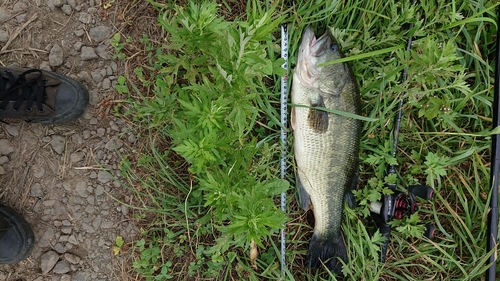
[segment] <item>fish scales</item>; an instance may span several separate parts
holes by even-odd
[[[360,97],[352,72],[347,64],[343,63],[322,67],[316,66],[320,63],[333,60],[342,57],[335,40],[328,31],[317,40],[313,31],[309,26],[303,33],[297,64],[293,77],[292,92],[292,104],[297,105],[292,108],[291,121],[294,132],[294,150],[302,207],[307,209],[310,202],[313,207],[315,222],[314,231],[305,265],[315,268],[320,266],[322,261],[332,271],[341,274],[341,266],[340,259],[346,262],[347,252],[341,229],[345,193],[352,189],[356,183],[358,165],[359,143],[361,124],[360,120],[326,112],[313,107],[319,107],[358,114],[360,113]]]

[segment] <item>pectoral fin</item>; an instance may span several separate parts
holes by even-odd
[[[324,109],[325,105],[323,99],[319,94],[317,100],[317,101],[311,104],[311,108],[309,109],[308,120],[309,125],[311,126],[316,133],[325,133],[328,128],[328,113],[324,110],[312,108],[315,107],[323,107]]]

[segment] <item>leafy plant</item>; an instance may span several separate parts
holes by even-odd
[[[123,237],[118,235],[115,239],[115,244],[112,248],[113,253],[115,256],[119,254],[121,251],[122,247],[124,244],[124,242]]]
[[[135,208],[157,214],[143,216],[152,225],[135,244],[138,252],[134,266],[137,272],[149,279],[200,279],[278,280],[282,277],[276,231],[287,221],[286,280],[336,280],[336,276],[324,270],[315,272],[303,270],[303,261],[310,238],[311,224],[293,199],[287,205],[289,220],[276,206],[276,195],[285,191],[292,197],[293,175],[286,181],[278,179],[278,159],[282,152],[279,140],[278,79],[285,74],[279,59],[276,36],[279,24],[289,22],[290,66],[294,66],[303,27],[312,23],[318,31],[330,28],[352,67],[362,93],[364,124],[361,146],[361,163],[358,189],[354,191],[358,204],[355,209],[346,208],[343,225],[349,256],[349,265],[344,268],[344,275],[351,280],[478,280],[487,267],[485,247],[488,185],[488,153],[490,138],[494,42],[497,29],[494,11],[499,4],[494,1],[418,1],[413,5],[408,1],[299,1],[286,11],[287,1],[247,1],[246,6],[227,1],[189,1],[184,7],[167,0],[166,4],[150,1],[159,11],[158,22],[165,36],[157,40],[145,35],[135,43],[144,53],[144,64],[134,68],[134,78],[119,78],[116,90],[128,99],[122,113],[131,120],[145,143],[139,155],[124,157],[121,167],[129,188],[136,196]],[[387,182],[396,184],[400,192],[412,184],[429,184],[437,190],[434,202],[423,202],[419,212],[404,220],[391,222],[394,228],[385,265],[379,262],[379,247],[385,240],[369,217],[369,205],[391,191],[384,187]],[[405,100],[396,158],[392,156],[394,118],[400,99]],[[437,234],[433,242],[421,237],[424,223],[436,224]],[[124,54],[120,36],[115,36],[112,43],[117,54]],[[395,165],[399,175],[386,177],[387,165]],[[409,53],[404,49],[405,42],[411,34],[415,38]],[[409,80],[402,82],[402,72],[407,67]],[[254,251],[253,242],[261,254],[256,258],[249,252]]]

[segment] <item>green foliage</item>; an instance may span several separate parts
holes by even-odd
[[[348,280],[478,280],[485,270],[487,255],[485,248],[488,182],[488,153],[491,130],[494,44],[496,31],[495,1],[417,1],[415,5],[408,1],[298,1],[290,11],[280,7],[291,4],[286,1],[247,1],[245,13],[229,22],[223,16],[238,10],[233,2],[191,1],[187,5],[161,4],[149,0],[161,12],[158,21],[166,35],[162,45],[144,35],[136,44],[143,49],[148,63],[134,70],[136,85],[122,77],[118,79],[117,91],[128,98],[125,115],[135,122],[142,137],[151,140],[143,156],[123,158],[121,168],[138,200],[140,209],[154,211],[153,228],[143,232],[145,238],[135,243],[140,254],[133,267],[146,278],[249,280],[277,280],[281,278],[276,232],[288,220],[276,206],[276,195],[288,189],[289,183],[276,178],[280,153],[277,83],[280,76],[285,74],[276,50],[279,39],[274,37],[281,22],[290,22],[290,65],[294,67],[302,28],[310,23],[318,30],[331,29],[352,67],[362,93],[364,124],[361,146],[360,180],[356,191],[357,208],[345,210],[343,225],[350,263],[343,269]],[[436,189],[435,202],[421,202],[420,211],[402,220],[390,222],[393,228],[386,264],[379,264],[379,248],[385,238],[379,233],[370,217],[369,206],[391,192],[385,183],[394,183],[402,193],[409,185],[426,184]],[[333,274],[321,270],[317,272],[305,271],[302,263],[309,242],[311,227],[292,198],[287,206],[289,211],[286,280],[337,280]],[[396,158],[393,157],[394,119],[400,98],[405,100]],[[436,225],[437,235],[433,242],[422,239],[423,225],[430,222]],[[120,36],[116,34],[111,43],[120,59],[125,57]],[[258,245],[261,252],[256,262],[247,257],[251,240]],[[398,175],[386,176],[387,165],[395,165]],[[405,50],[405,42],[411,34],[414,38],[410,53]],[[402,81],[402,72],[407,67],[409,80]]]
[[[184,213],[188,224],[198,225],[197,235],[214,235],[218,242],[212,247],[205,247],[203,252],[198,250],[201,245],[196,246],[197,258],[202,253],[211,257],[203,263],[191,262],[189,266],[191,274],[203,267],[203,277],[213,277],[220,274],[220,267],[234,260],[234,253],[229,252],[231,248],[248,249],[252,241],[264,249],[267,239],[282,227],[287,218],[274,202],[273,197],[288,190],[289,183],[277,178],[275,162],[278,156],[268,148],[278,140],[279,124],[262,127],[258,121],[268,118],[266,112],[277,114],[268,100],[275,95],[263,81],[277,73],[284,74],[280,66],[284,60],[269,57],[270,50],[262,46],[262,42],[272,42],[274,33],[282,19],[274,13],[275,6],[266,11],[249,5],[248,19],[229,22],[218,15],[219,6],[213,1],[200,4],[191,3],[186,7],[174,5],[175,16],[170,17],[167,12],[160,14],[159,23],[169,35],[167,44],[152,47],[149,38],[143,37],[140,42],[148,52],[155,54],[150,57],[150,66],[135,68],[135,73],[142,85],[150,93],[141,92],[130,100],[130,109],[124,114],[139,123],[171,140],[172,150],[189,163],[189,172],[194,180],[184,202]],[[170,268],[163,261],[161,269],[157,266],[160,253],[153,251],[160,249],[159,245],[147,247],[137,244],[142,257],[135,264],[136,271],[144,276],[155,275],[169,277]],[[155,167],[156,159],[143,155],[137,165]],[[144,179],[140,189],[160,190],[152,182]],[[116,88],[121,94],[131,94],[121,78]],[[157,72],[154,85],[147,81],[146,72]],[[123,162],[124,177],[129,177],[129,163]],[[160,209],[164,207],[159,196],[153,199]],[[159,157],[165,162],[170,161],[170,153]],[[188,242],[172,241],[164,244],[169,245]],[[181,254],[183,246],[179,246],[174,252]],[[162,189],[161,194],[171,192]]]

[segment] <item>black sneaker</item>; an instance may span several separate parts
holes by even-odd
[[[32,229],[22,216],[11,208],[0,204],[0,264],[14,264],[28,257],[33,248],[35,239]]]
[[[64,123],[75,119],[82,115],[89,101],[89,96],[85,87],[80,83],[66,76],[53,72],[37,69],[9,68],[0,67],[0,119],[7,118],[20,119],[31,122],[50,124]]]

